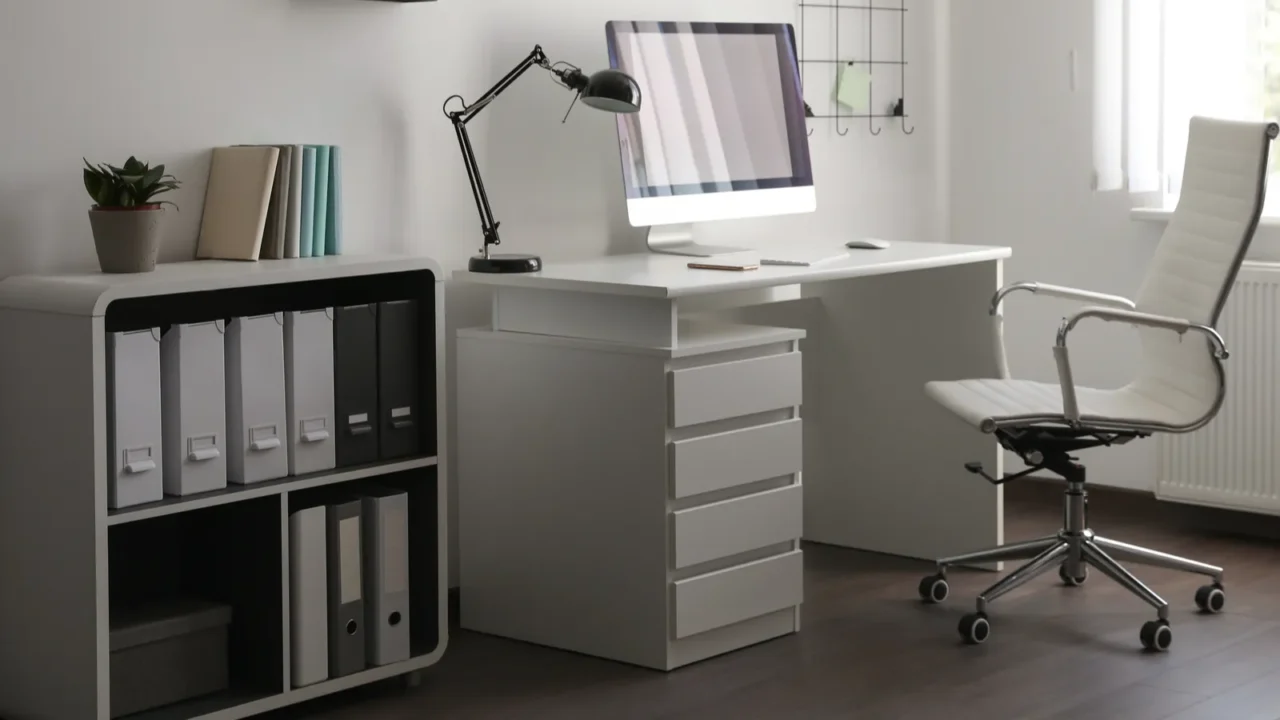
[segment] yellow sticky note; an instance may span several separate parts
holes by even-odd
[[[870,73],[860,64],[848,63],[841,65],[836,90],[836,101],[855,112],[866,112],[870,104],[870,96],[872,79]]]

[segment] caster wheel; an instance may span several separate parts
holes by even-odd
[[[1162,652],[1168,651],[1172,641],[1172,631],[1167,621],[1160,620],[1144,623],[1140,633],[1140,638],[1144,648],[1151,651]]]
[[[1077,587],[1083,585],[1086,581],[1088,577],[1088,568],[1082,563],[1080,568],[1082,572],[1081,576],[1075,578],[1068,576],[1065,564],[1059,567],[1059,575],[1064,585],[1071,587]]]
[[[1195,595],[1195,601],[1197,606],[1202,612],[1210,614],[1217,614],[1222,612],[1225,606],[1225,592],[1221,585],[1217,584],[1203,586],[1198,589]]]
[[[984,612],[965,615],[961,620],[958,630],[966,644],[976,645],[984,643],[990,635],[990,624]]]
[[[922,579],[918,587],[918,591],[921,598],[924,602],[931,604],[941,603],[946,600],[949,595],[949,586],[946,580],[943,576],[935,574]]]

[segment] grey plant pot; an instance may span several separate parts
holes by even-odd
[[[130,210],[125,209],[111,210],[90,209],[89,214],[101,270],[106,273],[133,273],[150,272],[154,270],[162,236],[164,208]]]

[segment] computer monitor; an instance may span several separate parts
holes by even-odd
[[[642,22],[613,21],[607,27],[611,65],[635,78],[645,96],[640,113],[618,116],[619,141],[630,223],[636,227],[650,227],[649,246],[654,251],[700,256],[737,252],[738,248],[703,246],[693,240],[693,223],[809,212],[816,210],[816,198],[793,26],[783,24]]]

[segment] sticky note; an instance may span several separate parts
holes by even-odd
[[[837,82],[836,99],[840,104],[855,112],[865,112],[869,109],[872,79],[870,74],[862,64],[847,63],[841,66]]]

